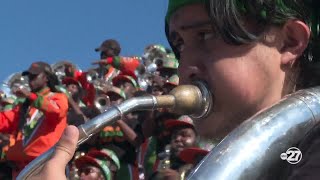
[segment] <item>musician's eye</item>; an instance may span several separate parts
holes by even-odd
[[[214,37],[214,33],[213,32],[203,31],[204,32],[199,32],[197,35],[199,39],[199,40],[204,41],[209,40],[207,39],[212,39]]]
[[[185,45],[183,38],[181,37],[179,33],[175,32],[172,32],[170,36],[170,41],[172,45],[177,51],[181,53],[184,49]]]
[[[181,42],[177,43],[175,46],[174,44],[175,48],[179,51],[177,52],[181,52],[179,53],[183,52],[184,48],[185,47],[183,42]]]

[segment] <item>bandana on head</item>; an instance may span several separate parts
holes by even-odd
[[[204,3],[208,0],[169,0],[168,8],[166,16],[166,21],[169,22],[169,20],[173,14],[175,12],[180,8],[189,4],[200,3]]]

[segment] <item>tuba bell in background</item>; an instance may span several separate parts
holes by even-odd
[[[18,88],[24,88],[30,90],[28,82],[28,78],[26,76],[22,76],[20,72],[18,72],[10,75],[7,79],[2,82],[1,87],[2,95],[8,98],[11,97],[16,98],[14,94],[14,91]]]
[[[87,72],[86,76],[86,80],[93,85],[96,92],[94,103],[95,108],[101,113],[105,112],[108,108],[110,105],[110,99],[108,95],[106,95],[106,92],[112,87],[111,82],[107,81],[105,78],[100,76],[98,71],[95,69],[91,69]]]
[[[164,60],[167,56],[168,51],[165,47],[161,45],[154,44],[146,47],[142,56],[140,66],[136,69],[135,74],[137,78],[137,81],[141,89],[146,90],[150,85],[151,87],[152,83],[153,76],[157,74],[158,67],[162,65]]]
[[[94,101],[94,105],[97,110],[101,113],[105,112],[110,106],[110,100],[109,96],[104,93],[104,92],[101,91],[97,93]]]
[[[87,72],[86,77],[87,82],[92,83],[90,84],[94,84],[99,78],[99,74],[98,71],[94,69],[91,69]]]
[[[63,79],[67,76],[66,73],[66,68],[71,67],[69,68],[80,70],[79,67],[78,67],[74,64],[68,61],[59,61],[59,62],[52,64],[51,67],[53,71],[58,78],[61,83]]]

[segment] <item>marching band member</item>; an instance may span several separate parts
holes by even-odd
[[[119,75],[115,77],[112,80],[113,85],[123,90],[128,98],[129,98],[133,97],[135,92],[139,89],[139,86],[134,78],[128,75]]]
[[[319,30],[318,12],[319,8],[318,0],[308,5],[312,1],[280,0],[255,0],[251,1],[241,0],[169,0],[169,4],[166,19],[166,33],[170,44],[179,60],[179,66],[180,84],[188,84],[195,80],[202,80],[208,83],[210,89],[214,96],[214,104],[211,113],[208,117],[195,122],[196,131],[202,136],[209,139],[218,138],[223,138],[245,120],[261,110],[270,106],[277,102],[286,95],[301,89],[319,85],[319,76],[315,76],[319,70],[318,48]],[[307,142],[303,153],[309,154],[299,165],[294,167],[283,179],[319,179],[320,165],[319,160],[320,144],[316,138]],[[70,159],[68,152],[72,155],[75,148],[75,140],[69,140],[78,138],[78,131],[70,126],[66,131],[67,135],[62,138],[60,144],[69,148],[63,150],[58,149],[55,156],[47,163],[46,167],[55,162],[60,165],[65,165],[65,159]],[[63,167],[55,176],[48,168],[44,168],[38,176],[47,179],[54,177],[63,177]]]
[[[105,66],[109,68],[115,68],[118,70],[120,70],[120,74],[124,75],[128,75],[133,77],[136,78],[135,70],[137,69],[140,64],[140,61],[138,57],[124,57],[120,56],[121,49],[120,45],[118,41],[112,39],[108,39],[103,42],[100,46],[101,47],[94,49],[97,51],[95,52],[100,52],[100,56],[101,60],[96,62],[93,62],[93,64],[98,64],[101,66]],[[110,74],[112,70],[109,70],[108,74]]]
[[[152,176],[151,179],[180,179],[180,175],[184,175],[189,168],[185,167],[188,165],[180,158],[180,154],[184,149],[197,146],[197,133],[194,128],[193,122],[191,118],[187,116],[182,116],[176,119],[169,120],[165,122],[165,128],[170,132],[171,138],[169,147],[167,155],[161,155],[164,156],[169,156],[166,158],[162,158],[165,160],[160,160],[157,170]]]
[[[27,98],[23,104],[20,104],[11,110],[0,112],[0,132],[13,134],[15,138],[15,142],[8,147],[5,158],[16,166],[13,170],[13,176],[14,178],[21,169],[35,158],[52,147],[59,139],[67,125],[68,98],[62,93],[56,93],[56,85],[58,85],[58,80],[47,63],[41,62],[35,62],[22,75],[28,76],[31,92],[25,89],[17,89],[14,93],[19,97]]]
[[[75,160],[76,167],[80,170],[78,170],[79,179],[84,180],[112,180],[115,178],[111,177],[111,172],[107,164],[106,160],[102,159],[95,158],[88,155],[85,155]]]
[[[116,154],[116,153],[109,149],[103,149],[99,150],[94,150],[90,151],[87,155],[100,160],[105,161],[107,165],[110,170],[110,179],[117,179],[117,174],[120,168],[121,168],[120,163],[120,161]]]
[[[82,124],[88,120],[89,118],[84,114],[82,110],[86,107],[84,103],[81,101],[83,97],[84,93],[82,89],[82,87],[79,81],[78,81],[74,78],[70,77],[66,77],[62,80],[62,84],[64,84],[66,89],[66,93],[68,97],[69,108],[68,115],[68,119],[67,117],[68,123],[69,125],[73,125],[78,126],[81,124]]]

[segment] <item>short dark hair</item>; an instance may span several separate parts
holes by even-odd
[[[225,42],[234,45],[241,45],[250,43],[260,39],[262,34],[271,26],[281,26],[291,19],[297,19],[306,23],[312,29],[312,36],[308,47],[303,54],[298,62],[297,66],[299,71],[298,77],[296,81],[297,89],[307,88],[313,86],[320,85],[320,78],[319,74],[320,68],[320,45],[319,30],[316,28],[319,24],[319,19],[317,11],[320,10],[320,4],[319,0],[222,0],[208,0],[206,4],[207,11],[210,18],[212,26],[215,31],[219,33]],[[243,22],[247,20],[257,25],[258,28],[254,32],[249,30],[245,27]],[[172,44],[169,40],[169,43],[178,59],[180,58],[180,54]],[[169,37],[169,27],[167,23],[165,29],[167,37]]]

